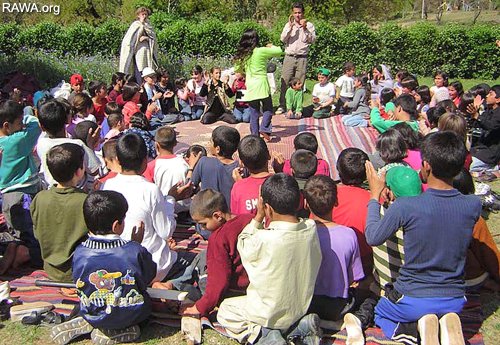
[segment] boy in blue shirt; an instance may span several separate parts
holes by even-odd
[[[33,150],[41,131],[37,117],[29,115],[23,115],[23,106],[10,100],[0,105],[0,151],[3,151],[0,163],[0,191],[3,199],[2,212],[5,216],[8,228],[16,233],[15,237],[19,236],[20,242],[12,242],[7,247],[0,265],[0,274],[4,273],[12,266],[16,268],[29,261],[36,266],[41,265],[40,247],[33,235],[33,226],[30,214],[30,205],[33,197],[40,189],[40,181],[38,177],[38,173],[33,156]]]
[[[123,195],[114,191],[97,191],[90,194],[86,199],[83,206],[84,219],[89,230],[89,238],[75,249],[73,261],[73,279],[77,287],[80,300],[79,316],[52,328],[51,335],[53,342],[63,345],[81,335],[90,333],[94,344],[112,344],[135,341],[140,335],[139,323],[148,318],[151,312],[151,302],[146,290],[156,274],[156,266],[150,253],[137,242],[142,242],[144,228],[133,229],[133,241],[127,241],[120,238],[125,226],[124,220],[128,209],[127,201]]]

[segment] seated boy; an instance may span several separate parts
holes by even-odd
[[[76,248],[73,260],[73,279],[77,287],[80,300],[79,316],[52,328],[51,333],[52,340],[57,344],[62,345],[81,335],[90,333],[93,344],[114,344],[134,341],[140,337],[139,323],[147,319],[151,312],[151,302],[146,289],[155,276],[156,266],[149,252],[137,242],[124,240],[119,236],[124,230],[128,205],[126,199],[119,193],[112,191],[95,191],[88,196],[83,205],[83,215],[89,231],[89,238]],[[142,240],[139,232],[137,240]]]
[[[54,146],[64,143],[73,143],[79,145],[85,150],[84,163],[85,171],[87,175],[96,175],[101,164],[95,153],[90,147],[95,147],[96,143],[99,139],[99,129],[88,135],[87,141],[87,145],[80,140],[67,138],[65,127],[70,117],[70,115],[65,105],[61,102],[55,99],[47,102],[40,108],[39,118],[40,124],[46,135],[42,134],[39,139],[37,145],[37,153],[41,162],[40,172],[44,174],[44,179],[49,188],[56,183],[46,165],[46,156],[49,150]],[[86,180],[82,179],[83,182],[78,185],[84,187]]]
[[[268,162],[270,158],[269,151],[266,142],[258,136],[254,135],[248,135],[242,139],[238,147],[238,155],[244,166],[250,173],[249,177],[241,178],[240,173],[236,174],[238,180],[234,184],[231,191],[231,205],[230,209],[233,214],[255,214],[259,195],[260,188],[266,179],[271,175],[268,170]]]
[[[283,336],[292,325],[300,320],[298,327],[288,334],[290,340],[300,336],[302,341],[319,341],[320,332],[319,319],[314,313],[305,316],[313,295],[315,282],[321,261],[321,251],[314,221],[309,219],[298,220],[295,213],[299,205],[300,192],[296,181],[290,176],[281,173],[269,177],[262,186],[256,216],[243,230],[239,236],[237,248],[250,281],[246,296],[225,299],[220,306],[217,319],[231,337],[236,339],[240,342],[278,344],[286,344]],[[268,228],[263,227],[264,216],[271,222]]]
[[[84,160],[84,150],[80,145],[65,143],[53,147],[47,154],[47,166],[54,179],[58,182],[52,189],[42,191],[35,197],[31,206],[31,210],[34,226],[34,233],[40,243],[42,256],[44,263],[44,269],[51,280],[65,282],[72,282],[72,260],[75,248],[87,237],[87,228],[85,224],[82,209],[84,201],[87,195],[84,191],[76,187],[78,183],[85,175],[83,164]]]
[[[397,339],[404,333],[417,337],[416,329],[411,329],[409,323],[418,321],[418,329],[423,344],[438,344],[438,316],[441,330],[441,345],[464,344],[458,313],[462,310],[465,300],[464,267],[467,249],[471,240],[473,228],[481,213],[481,201],[475,196],[462,194],[452,187],[453,177],[461,171],[466,157],[466,149],[463,140],[451,132],[445,131],[427,135],[421,146],[423,164],[421,175],[429,188],[419,196],[396,199],[381,220],[379,199],[384,186],[383,178],[378,178],[371,164],[367,163],[367,172],[371,193],[371,199],[368,205],[367,225],[365,234],[368,244],[375,246],[383,243],[395,233],[402,226],[404,230],[404,245],[405,261],[393,288],[387,287],[385,297],[381,298],[375,309],[375,322],[388,338]]]
[[[230,213],[226,202],[222,194],[210,189],[199,192],[193,198],[190,209],[192,218],[206,230],[212,232],[208,245],[206,256],[206,270],[208,274],[205,289],[201,291],[203,295],[194,305],[184,310],[183,315],[195,315],[208,316],[220,303],[230,290],[233,297],[238,290],[240,295],[244,295],[249,283],[247,274],[242,264],[241,259],[236,247],[239,234],[252,218],[251,214],[234,215]],[[203,283],[198,286],[204,287]]]
[[[357,148],[347,148],[342,151],[339,156],[337,162],[337,169],[341,182],[337,187],[337,196],[338,202],[333,209],[332,218],[335,223],[348,227],[354,230],[357,236],[362,261],[365,274],[367,276],[371,275],[373,265],[372,250],[370,246],[366,243],[366,239],[364,234],[366,222],[367,207],[370,197],[369,191],[362,186],[366,179],[366,175],[365,162],[369,160],[368,155],[363,151]]]
[[[311,219],[315,220],[322,253],[322,259],[320,269],[316,281],[315,289],[309,312],[318,314],[321,319],[337,321],[354,306],[354,294],[350,288],[353,283],[364,278],[363,269],[357,240],[354,231],[347,227],[332,222],[332,210],[337,201],[337,190],[335,182],[329,177],[320,175],[309,178],[305,185],[303,193],[307,202],[307,206],[311,212]]]
[[[192,180],[193,185],[197,187],[201,184],[201,189],[206,189],[210,188],[222,193],[228,205],[231,205],[231,190],[234,183],[232,176],[233,170],[239,166],[238,162],[232,158],[238,147],[240,140],[240,134],[236,129],[228,126],[219,126],[213,130],[209,150],[214,157],[200,157],[199,161],[193,160],[190,164],[190,169],[193,169]]]
[[[168,196],[163,196],[159,188],[154,184],[146,180],[142,175],[147,165],[147,149],[144,141],[138,134],[130,133],[119,138],[116,147],[117,157],[122,169],[121,173],[115,177],[106,181],[103,186],[103,190],[113,190],[122,194],[131,206],[127,212],[125,226],[121,236],[124,240],[130,240],[133,228],[144,222],[144,239],[141,244],[151,253],[153,260],[157,265],[157,273],[154,281],[160,281],[184,270],[179,263],[175,264],[183,258],[175,252],[171,251],[166,240],[173,235],[176,225],[174,213],[175,198],[180,196],[186,188],[173,188]]]
[[[381,133],[383,133],[389,128],[401,122],[406,122],[411,126],[413,130],[418,131],[419,127],[417,120],[418,113],[417,112],[417,104],[413,96],[408,94],[402,94],[394,100],[395,109],[394,114],[395,120],[386,120],[381,117],[380,111],[378,106],[372,107],[370,115],[370,121],[371,125]]]
[[[41,132],[37,118],[29,115],[23,116],[23,106],[13,101],[7,101],[0,106],[0,151],[3,157],[0,161],[0,192],[2,196],[2,212],[5,217],[8,229],[17,233],[21,242],[12,242],[8,244],[0,264],[0,274],[5,273],[11,265],[15,268],[30,261],[36,266],[41,264],[40,247],[33,235],[33,225],[29,210],[29,206],[33,197],[40,189],[40,181],[33,156],[33,149]]]
[[[297,212],[297,217],[308,218],[310,213],[308,209],[305,206],[303,192],[304,187],[307,180],[315,174],[317,165],[317,159],[313,152],[306,150],[300,149],[295,151],[292,155],[290,162],[291,162],[291,169],[292,175],[298,183],[301,194],[299,208]]]
[[[156,184],[160,189],[163,195],[167,195],[172,187],[180,183],[184,185],[191,174],[188,163],[180,156],[178,156],[173,153],[174,148],[177,144],[176,135],[175,130],[171,127],[165,126],[159,128],[155,135],[155,147],[158,155],[156,159],[148,163],[144,176],[147,180]],[[189,210],[189,199],[178,201],[175,205],[175,213]]]
[[[317,139],[313,133],[307,132],[302,132],[294,138],[294,150],[304,149],[312,152],[317,156],[318,147],[318,143]],[[284,160],[282,154],[277,153],[273,153],[273,160],[272,165],[275,172],[283,172],[286,174],[291,175],[290,160]],[[328,162],[318,157],[317,162],[317,166],[316,175],[321,175],[330,176],[330,167]]]

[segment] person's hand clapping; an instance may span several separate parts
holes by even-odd
[[[141,221],[139,225],[140,226],[134,226],[132,229],[131,240],[140,244],[143,241],[144,237],[145,225],[143,221]]]
[[[307,28],[307,20],[305,19],[301,19],[299,23],[300,23],[301,27],[305,29]]]
[[[385,187],[385,172],[379,177],[376,171],[371,162],[367,160],[365,164],[366,173],[370,191],[371,198],[379,201],[381,194]]]

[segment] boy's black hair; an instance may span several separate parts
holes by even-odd
[[[439,118],[445,113],[446,113],[446,110],[441,108],[432,107],[428,109],[426,114],[429,122],[434,128],[438,127]]]
[[[331,216],[332,210],[337,202],[337,187],[334,181],[330,177],[322,175],[316,175],[318,176],[313,176],[307,180],[303,190],[303,194],[312,213],[320,217]]]
[[[38,116],[41,125],[46,132],[50,135],[55,135],[59,132],[64,129],[67,122],[69,113],[67,108],[59,101],[55,99],[52,99],[44,104],[40,109]]]
[[[149,121],[145,115],[141,112],[136,112],[131,116],[130,121],[130,127],[139,128],[145,130],[149,130]]]
[[[121,122],[123,121],[123,116],[121,113],[117,113],[113,112],[114,113],[109,114],[107,118],[108,125],[111,129],[115,127]]]
[[[402,110],[410,115],[410,120],[417,120],[417,105],[415,100],[413,96],[408,94],[403,94],[399,96],[394,100],[394,101],[395,106],[401,106]]]
[[[212,140],[214,147],[219,147],[220,149],[219,155],[225,158],[231,159],[233,155],[236,151],[238,147],[240,140],[240,135],[238,131],[234,128],[227,126],[219,126],[213,130],[212,135]]]
[[[425,104],[429,104],[431,100],[431,96],[429,87],[425,85],[424,85],[417,87],[416,91],[419,95],[421,97],[421,101]]]
[[[239,158],[250,172],[254,172],[262,169],[267,167],[269,158],[270,158],[269,151],[267,145],[263,139],[256,135],[246,135],[240,142],[238,146],[238,152]]]
[[[185,154],[185,157],[188,158],[193,154],[197,155],[198,154],[201,152],[201,156],[207,156],[207,150],[203,146],[196,144],[192,144],[188,149]]]
[[[74,133],[75,131],[74,139],[79,139],[85,143],[88,147],[87,138],[90,129],[92,129],[92,134],[98,127],[98,126],[96,122],[86,120],[86,121],[79,122],[75,127]]]
[[[20,104],[16,102],[11,100],[7,100],[0,105],[0,127],[2,127],[5,122],[7,122],[11,124],[15,122],[14,121],[20,117],[23,117],[23,106]]]
[[[155,135],[155,139],[156,143],[158,143],[161,148],[165,150],[172,151],[176,145],[177,143],[175,130],[172,127],[168,126],[163,126],[158,129]]]
[[[377,139],[376,148],[379,153],[381,158],[386,164],[398,162],[402,161],[407,155],[407,147],[403,135],[397,130],[393,128],[389,128],[386,132],[382,133]]]
[[[131,83],[128,83],[123,86],[122,95],[123,101],[128,102],[126,101],[130,101],[133,98],[135,94],[141,90],[141,88],[138,84],[134,82],[129,82]]]
[[[475,194],[475,187],[473,179],[469,171],[469,170],[464,167],[463,167],[459,174],[454,177],[453,182],[453,187],[459,191],[461,193],[465,195],[471,194]]]
[[[414,91],[416,90],[418,86],[418,83],[414,78],[408,77],[401,81],[401,87],[407,88],[408,89],[412,91]]]
[[[124,196],[120,193],[115,191],[106,190],[104,191],[94,191],[89,194],[85,200],[83,206],[83,213],[85,222],[87,227],[93,234],[100,235],[113,234],[113,223],[117,220],[120,224],[124,221],[128,208],[128,203]]]
[[[191,202],[190,208],[190,212],[191,216],[198,215],[204,218],[208,217],[212,217],[213,213],[219,211],[224,213],[228,213],[229,209],[226,201],[223,194],[219,192],[212,189],[207,189],[199,192],[194,196]]]
[[[483,87],[486,85],[480,84],[473,86],[469,91],[474,97],[478,95],[480,95],[482,99],[485,99],[489,91],[489,87],[486,83],[487,88]]]
[[[439,179],[450,179],[455,177],[462,169],[466,158],[467,152],[465,146],[464,140],[454,133],[450,131],[441,131],[427,135],[424,139],[421,146],[421,152],[422,160],[427,162],[431,167],[433,175]]]
[[[111,78],[111,88],[116,85],[118,81],[124,81],[126,78],[126,74],[121,72],[117,72],[113,74]]]
[[[290,79],[289,83],[289,87],[293,87],[294,86],[301,81],[299,78],[294,77]]]
[[[366,173],[365,162],[369,160],[368,156],[365,152],[360,149],[356,148],[345,148],[340,154],[337,160],[337,170],[342,184],[347,185],[361,185],[366,179]]]
[[[103,144],[102,149],[102,155],[104,159],[116,159],[117,157],[116,149],[117,143],[117,139],[113,138],[108,140]]]
[[[60,183],[65,183],[70,181],[74,176],[78,169],[83,168],[85,151],[81,146],[71,143],[62,143],[64,144],[57,145],[51,148],[47,154],[46,159],[47,166],[49,171],[55,180]]]
[[[294,4],[293,2],[292,9],[294,8],[298,8],[301,9],[304,14],[305,11],[304,6],[302,2],[295,2]]]
[[[392,127],[401,133],[403,137],[407,147],[407,149],[412,150],[417,150],[419,147],[420,140],[417,132],[411,128],[412,127],[405,122],[401,122]]]
[[[445,112],[456,112],[457,108],[455,104],[451,99],[446,99],[448,100],[443,100],[439,102],[436,104],[436,108],[441,108],[445,110]]]
[[[283,215],[295,215],[300,203],[300,190],[297,181],[291,176],[281,173],[273,175],[266,179],[261,188],[261,195],[264,202],[271,206],[276,213]]]
[[[380,93],[380,102],[382,105],[386,105],[389,102],[393,101],[396,96],[394,90],[391,88],[383,88]]]
[[[401,81],[405,79],[405,78],[412,77],[410,73],[408,71],[404,70],[399,70],[396,74],[396,78],[400,78],[398,79],[401,80]]]
[[[91,97],[93,97],[95,96],[97,91],[99,91],[102,87],[106,87],[106,83],[101,81],[91,81],[88,86],[88,89]]]
[[[180,78],[175,79],[174,83],[177,90],[178,89],[182,89],[185,85],[187,83],[187,79],[185,78],[180,77]]]
[[[293,171],[293,176],[297,178],[303,179],[307,179],[315,174],[317,170],[317,159],[316,155],[312,152],[304,149],[299,149],[294,152],[290,160],[290,164]]]
[[[127,133],[118,139],[116,147],[116,151],[118,160],[121,166],[124,171],[133,171],[138,173],[142,172],[143,164],[147,157],[147,147],[145,143],[143,138],[137,134],[133,133]]]
[[[121,107],[115,102],[108,102],[105,107],[105,108],[104,112],[109,116],[110,114],[117,113],[122,114],[122,107]]]
[[[45,92],[43,96],[39,99],[36,105],[36,108],[38,115],[40,112],[41,107],[49,101],[55,98],[47,92]]]
[[[317,139],[313,133],[307,132],[302,132],[297,135],[294,139],[294,149],[296,150],[303,149],[308,150],[314,153],[315,154],[317,154],[318,147],[318,143]]]
[[[496,98],[499,98],[500,96],[500,84],[498,84],[493,86],[492,86],[490,90],[494,92],[496,96]]]
[[[352,70],[355,69],[355,64],[351,62],[348,62],[344,63],[342,70],[344,73],[348,71],[348,70]]]
[[[203,72],[203,68],[199,65],[196,65],[192,68],[191,73],[194,74],[201,74]]]
[[[468,91],[466,92],[464,92],[460,98],[460,101],[458,109],[461,112],[465,114],[468,114],[468,109],[467,111],[468,105],[473,104],[475,96],[470,92]]]

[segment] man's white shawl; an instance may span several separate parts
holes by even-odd
[[[157,59],[158,49],[157,37],[150,23],[146,22],[142,23],[137,20],[131,24],[122,41],[121,47],[119,67],[119,72],[130,74],[134,74],[134,61],[140,73],[146,66],[156,70],[158,69]],[[150,39],[143,42],[139,42],[140,37],[144,35],[145,33]]]

